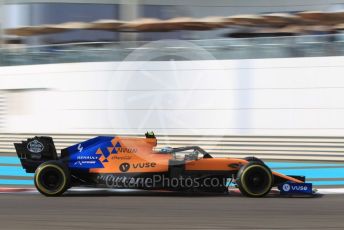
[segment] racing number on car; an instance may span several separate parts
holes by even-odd
[[[128,163],[123,163],[119,166],[119,170],[122,172],[127,172],[129,170],[130,166],[130,164]]]

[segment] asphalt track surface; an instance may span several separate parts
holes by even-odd
[[[192,196],[187,194],[147,192],[121,193],[88,193],[81,192],[58,197],[51,198],[36,194],[0,194],[0,229],[111,229],[344,229],[344,195],[326,195],[309,198],[292,198],[273,196],[262,198],[248,198],[235,195],[210,195],[200,194]]]

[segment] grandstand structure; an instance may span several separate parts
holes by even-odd
[[[102,0],[98,1],[86,0],[56,0],[52,1],[48,0],[18,0],[14,1],[0,0],[1,11],[0,16],[2,35],[6,29],[12,28],[43,25],[50,24],[59,24],[69,22],[90,22],[100,20],[134,21],[143,18],[147,18],[161,20],[166,20],[174,18],[195,18],[218,17],[229,17],[237,15],[272,14],[284,14],[308,11],[336,12],[342,10],[344,1],[340,0],[336,1],[332,0],[327,1],[321,0],[312,1],[308,0],[297,1],[297,0],[286,1],[280,0],[275,1],[267,0],[258,1],[240,0],[215,0],[210,2],[199,0],[176,1],[160,0],[162,1],[146,0],[133,0],[129,1],[111,0]],[[35,44],[60,43],[74,41],[96,41],[105,40],[116,41],[139,40],[180,39],[208,39],[221,37],[228,30],[220,30],[218,31],[190,31],[186,32],[184,31],[137,33],[115,32],[104,31],[95,33],[94,31],[75,31],[64,34],[31,38],[25,40],[26,43]],[[64,25],[70,27],[76,26],[72,24]],[[270,16],[269,21],[274,20]]]

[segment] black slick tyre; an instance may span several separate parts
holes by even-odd
[[[260,159],[252,156],[250,157],[246,157],[243,159],[249,162],[257,162],[262,164],[266,164]]]
[[[34,177],[34,183],[38,191],[42,194],[46,196],[59,196],[63,194],[70,186],[70,173],[67,167],[62,163],[58,161],[48,161],[43,163],[36,169]]]
[[[251,197],[263,197],[267,195],[270,191],[273,184],[273,176],[270,169],[266,165],[259,162],[250,162],[240,168],[237,175],[236,182],[241,193],[246,196]]]

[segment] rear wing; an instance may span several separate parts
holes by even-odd
[[[33,173],[39,165],[46,161],[53,160],[57,160],[58,158],[55,146],[52,138],[45,136],[39,137],[35,136],[37,137],[27,139],[27,141],[23,141],[20,143],[14,143],[17,155],[21,162],[23,168],[29,173]]]

